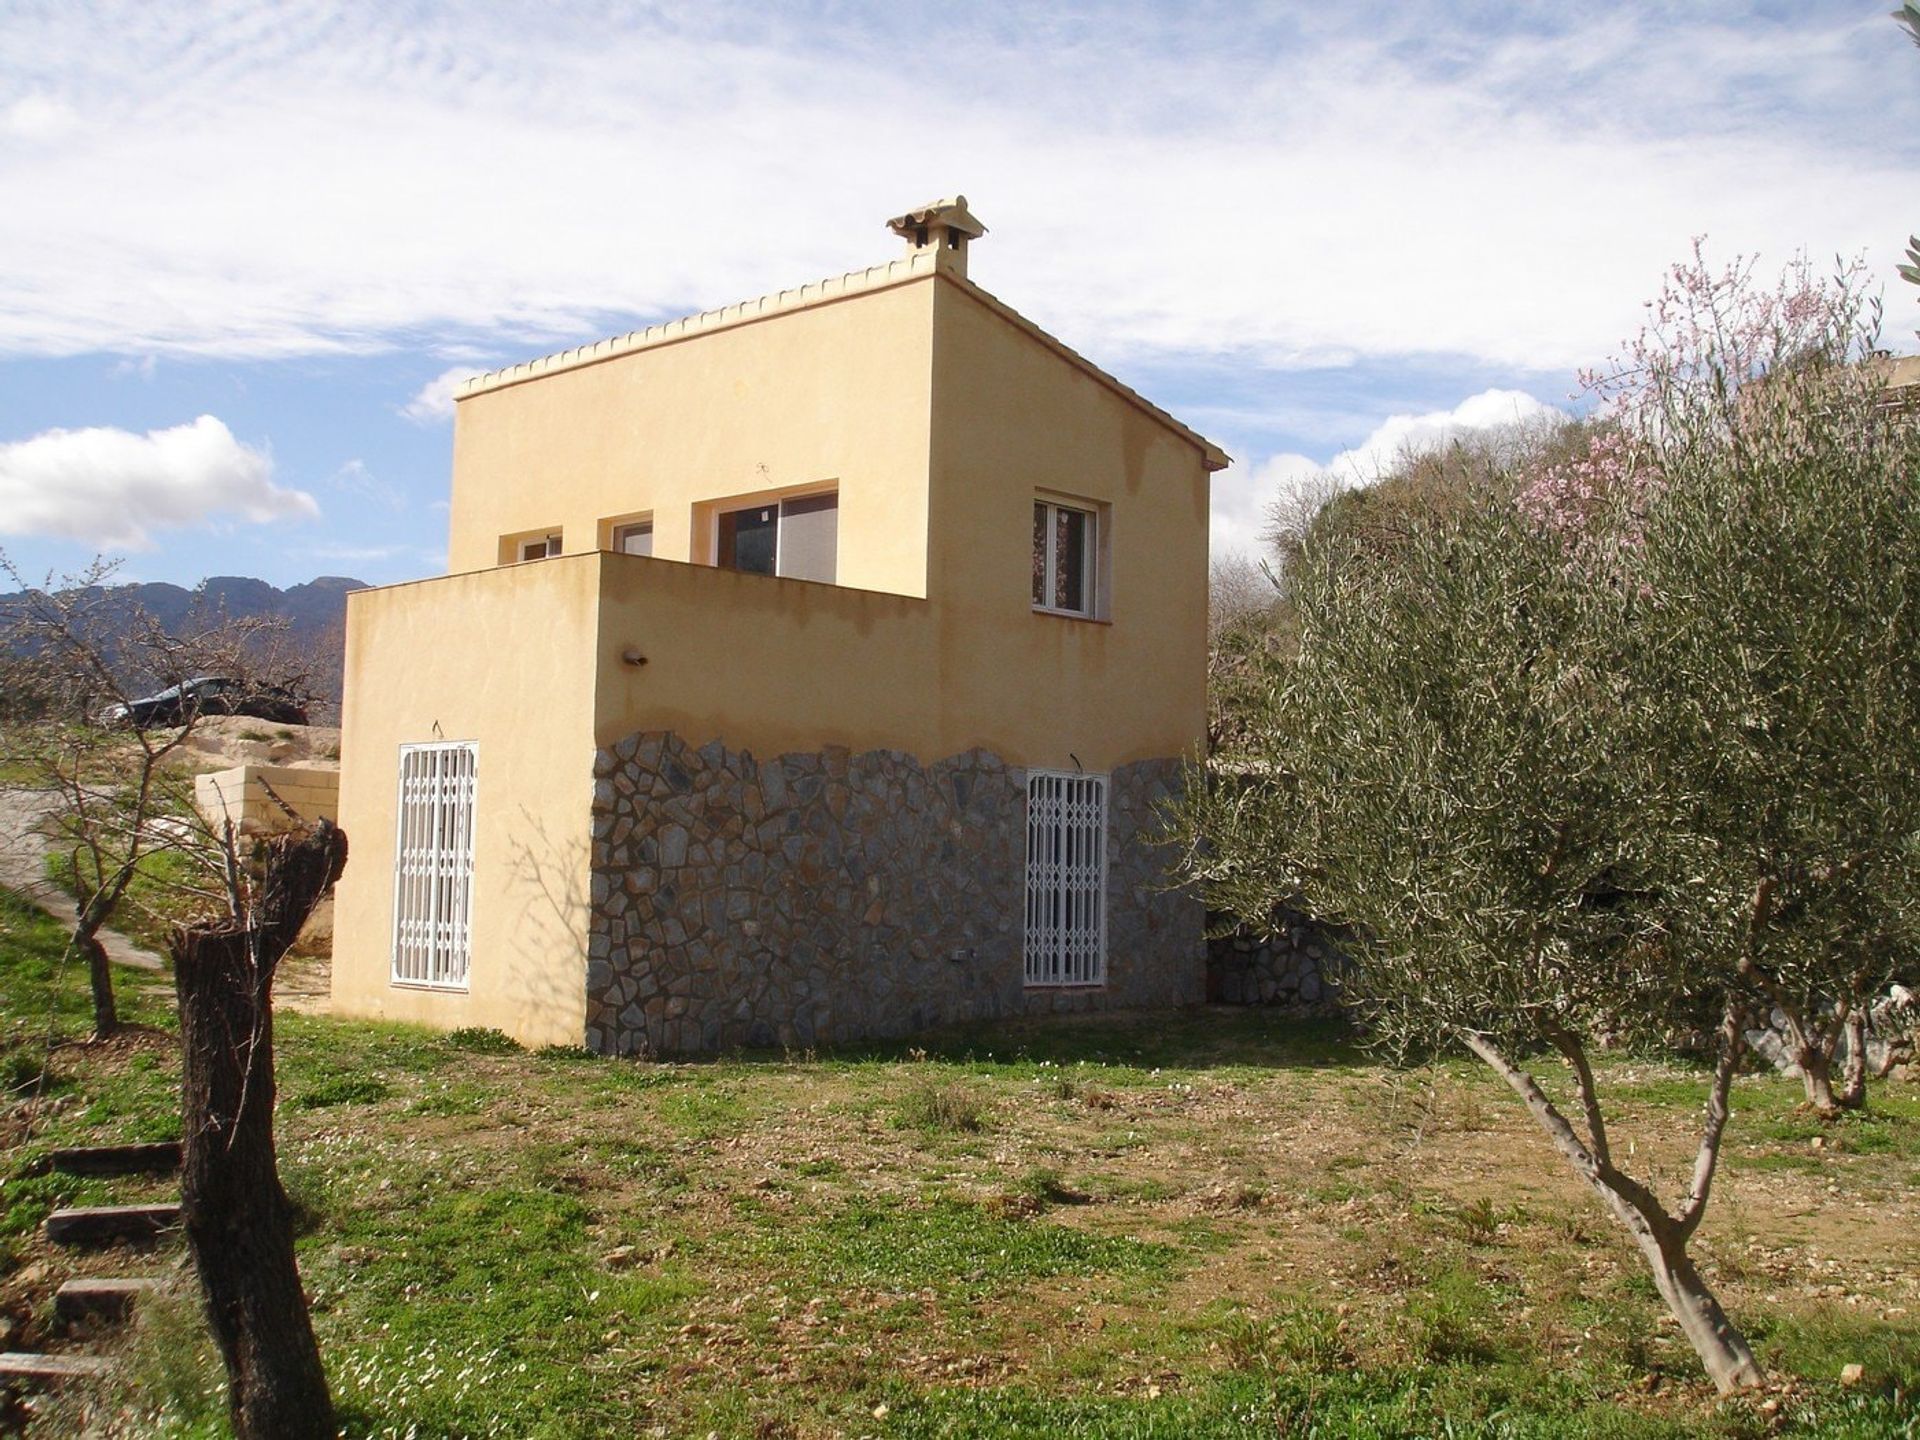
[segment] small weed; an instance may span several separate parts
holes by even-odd
[[[343,1104],[373,1103],[387,1098],[392,1089],[385,1082],[373,1076],[336,1075],[325,1078],[294,1095],[288,1103],[295,1109],[321,1109]]]
[[[441,1083],[435,1081],[423,1094],[406,1108],[406,1113],[412,1115],[447,1117],[487,1114],[496,1093],[488,1086],[470,1082]]]
[[[598,1062],[609,1058],[582,1045],[569,1045],[551,1044],[542,1046],[533,1052],[537,1059],[550,1062],[563,1063]]]
[[[729,1089],[704,1085],[696,1089],[674,1088],[661,1095],[656,1114],[676,1132],[696,1140],[712,1140],[739,1133],[745,1128],[753,1112],[737,1093]]]
[[[1405,1310],[1411,1325],[1411,1341],[1420,1358],[1439,1365],[1463,1362],[1486,1364],[1496,1359],[1490,1298],[1474,1277],[1456,1267],[1441,1271],[1423,1288],[1409,1294]]]
[[[1049,1167],[1033,1167],[1005,1189],[992,1202],[995,1212],[1009,1216],[1030,1216],[1056,1205],[1075,1205],[1087,1203],[1091,1197],[1066,1184],[1058,1171]]]
[[[51,1087],[52,1078],[48,1069],[48,1054],[45,1046],[29,1043],[9,1044],[0,1055],[0,1084],[9,1094],[20,1095]]]
[[[268,742],[274,737],[265,731],[249,727],[239,730],[238,737],[241,741],[250,742]]]
[[[1270,1366],[1270,1325],[1265,1321],[1236,1308],[1219,1323],[1216,1340],[1229,1368],[1242,1371],[1262,1371]]]
[[[1347,1343],[1344,1322],[1330,1310],[1312,1303],[1299,1303],[1265,1319],[1237,1309],[1222,1319],[1216,1339],[1231,1369],[1263,1372],[1281,1368],[1323,1373],[1352,1366],[1356,1361]]]
[[[454,1048],[476,1054],[497,1055],[522,1053],[523,1048],[518,1042],[497,1029],[478,1027],[462,1027],[449,1032],[445,1041]]]
[[[1347,1342],[1345,1323],[1326,1307],[1304,1302],[1275,1316],[1270,1327],[1272,1350],[1277,1359],[1295,1368],[1311,1372],[1325,1372],[1349,1368],[1356,1362]]]
[[[1488,1197],[1481,1196],[1460,1206],[1456,1214],[1467,1242],[1472,1245],[1484,1245],[1494,1241],[1501,1221],[1499,1213]]]
[[[978,1133],[987,1127],[988,1107],[972,1090],[957,1083],[918,1083],[902,1100],[898,1113],[901,1125],[930,1133]]]

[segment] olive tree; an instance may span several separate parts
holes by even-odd
[[[1727,1390],[1758,1381],[1756,1363],[1686,1253],[1709,1200],[1746,1015],[1728,1007],[1690,1185],[1672,1208],[1617,1161],[1588,1053],[1595,1038],[1634,1018],[1651,1027],[1703,983],[1684,955],[1663,945],[1626,817],[1642,802],[1643,771],[1618,763],[1617,734],[1638,723],[1608,644],[1604,610],[1620,603],[1578,579],[1555,540],[1523,522],[1508,502],[1492,495],[1462,513],[1413,524],[1387,563],[1335,535],[1307,545],[1295,569],[1299,653],[1274,671],[1249,725],[1265,737],[1264,757],[1230,785],[1191,784],[1184,819],[1192,867],[1213,905],[1255,922],[1286,904],[1352,929],[1346,990],[1376,1040],[1400,1053],[1461,1045],[1488,1063],[1518,1094],[1560,1152],[1634,1238],[1661,1293],[1716,1381]],[[1528,1065],[1542,1052],[1563,1058],[1574,1078],[1577,1110],[1557,1106]]]
[[[1676,270],[1647,334],[1595,381],[1608,408],[1583,453],[1539,471],[1486,475],[1462,503],[1409,517],[1390,548],[1335,525],[1309,531],[1288,574],[1298,645],[1239,691],[1255,746],[1230,783],[1191,783],[1180,827],[1209,902],[1255,923],[1286,903],[1351,930],[1349,993],[1375,1039],[1399,1052],[1460,1046],[1493,1067],[1635,1242],[1663,1298],[1721,1390],[1757,1383],[1759,1367],[1688,1254],[1709,1203],[1749,1026],[1780,1006],[1823,1046],[1904,953],[1915,834],[1917,597],[1908,593],[1920,571],[1914,441],[1877,402],[1873,369],[1860,367],[1865,312],[1849,279],[1756,295],[1744,268],[1714,276],[1697,260]],[[1679,1015],[1709,1017],[1711,1066],[1691,1166],[1670,1200],[1617,1151],[1591,1056],[1599,1044],[1666,1042]],[[1562,1088],[1541,1057],[1565,1065]]]

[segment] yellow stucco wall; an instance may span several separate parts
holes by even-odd
[[[340,817],[351,851],[337,894],[332,982],[335,1007],[344,1014],[500,1029],[530,1044],[580,1042],[584,1023],[582,943],[587,891],[587,816],[591,795],[593,681],[598,589],[591,559],[549,561],[355,593],[349,600],[341,750]],[[437,739],[478,742],[471,983],[464,993],[405,988],[390,984],[399,746]]]
[[[641,512],[654,515],[654,556],[682,560],[711,558],[693,524],[697,505],[721,499],[827,485],[839,490],[839,584],[913,595],[926,594],[925,552],[933,273],[930,269],[916,279],[627,353],[465,397],[457,403],[448,568],[456,573],[499,564],[501,537],[559,529],[567,554],[600,548],[604,521]]]
[[[944,273],[474,394],[459,402],[450,558],[458,575],[350,596],[340,812],[353,849],[336,916],[334,995],[341,1012],[500,1028],[529,1043],[579,1043],[584,1028],[584,955],[593,751],[640,730],[672,730],[695,747],[715,738],[765,757],[828,745],[905,750],[930,763],[978,745],[1013,764],[1102,769],[1190,752],[1203,738],[1208,480],[1203,451]],[[433,738],[480,742],[472,984],[466,994],[396,989],[389,982],[398,746]],[[826,586],[687,565],[696,508],[717,498],[828,480],[840,485],[840,586]],[[1105,506],[1108,606],[1102,621],[1033,613],[1029,600],[1033,501],[1038,492]],[[587,552],[603,519],[651,510],[656,559]],[[500,536],[557,527],[567,536],[562,558],[499,567]]]
[[[1023,763],[1068,767],[1070,748],[1087,770],[1186,753],[1204,738],[1209,478],[1201,451],[1094,377],[1009,323],[969,288],[947,282],[937,292],[929,590],[938,599],[946,671],[962,683],[942,686],[941,706],[1019,713],[1028,720],[1017,756]],[[1034,612],[1031,606],[1032,505],[1038,492],[1105,505],[1107,602],[1105,622]],[[986,707],[975,697],[988,686]]]

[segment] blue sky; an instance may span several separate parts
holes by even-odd
[[[1911,351],[1920,310],[1892,267],[1920,215],[1920,54],[1873,4],[1495,5],[565,4],[535,7],[317,3],[92,5],[13,0],[0,19],[0,544],[29,575],[75,569],[99,549],[125,555],[128,576],[190,583],[208,573],[249,573],[283,584],[331,573],[389,582],[442,566],[451,431],[445,378],[876,262],[898,247],[880,222],[912,204],[963,189],[992,232],[973,254],[973,278],[1221,443],[1239,462],[1216,482],[1216,548],[1251,546],[1273,495],[1329,460],[1362,470],[1393,445],[1569,402],[1575,372],[1633,330],[1664,269],[1704,233],[1712,257],[1862,254],[1887,295],[1889,345]]]

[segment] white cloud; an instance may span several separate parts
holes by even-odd
[[[1237,464],[1213,477],[1211,503],[1210,552],[1215,558],[1235,553],[1257,556],[1265,553],[1264,535],[1270,524],[1268,512],[1275,500],[1321,472],[1321,465],[1304,454],[1284,453],[1269,457],[1249,471]]]
[[[406,508],[406,497],[397,489],[375,474],[361,458],[355,457],[343,463],[329,478],[328,482],[331,487],[362,500],[371,500],[388,509],[397,511]]]
[[[446,370],[423,385],[400,411],[403,416],[419,424],[432,424],[451,419],[455,408],[454,393],[462,382],[478,373],[475,366],[464,364]]]
[[[1358,445],[1334,456],[1324,467],[1339,484],[1354,485],[1370,484],[1395,462],[1408,455],[1438,448],[1466,434],[1507,426],[1519,426],[1567,413],[1540,401],[1525,392],[1495,388],[1469,397],[1451,410],[1390,416]]]
[[[1279,368],[1420,350],[1535,371],[1594,360],[1635,323],[1664,266],[1703,230],[1723,250],[1868,252],[1886,276],[1906,233],[1887,219],[1887,197],[1912,193],[1920,151],[1920,98],[1892,23],[1840,5],[1794,7],[1786,19],[1634,4],[1508,11],[1498,28],[1407,7],[1197,7],[990,7],[991,19],[915,6],[712,6],[388,7],[342,0],[286,24],[239,0],[126,7],[109,26],[76,6],[20,7],[0,21],[0,94],[61,90],[88,122],[0,152],[0,235],[0,354],[146,350],[252,357],[508,341],[528,352],[851,269],[894,251],[878,221],[932,194],[964,187],[993,231],[974,261],[975,277],[1095,357],[1230,353]],[[906,112],[948,116],[938,127],[901,127]]]
[[[69,539],[100,549],[151,549],[154,531],[203,523],[233,515],[250,522],[317,516],[318,506],[309,494],[273,484],[271,456],[236,439],[223,421],[205,414],[189,424],[139,434],[115,428],[54,429],[22,441],[0,445],[0,533]]]
[[[10,103],[0,115],[0,133],[23,140],[49,140],[65,134],[74,128],[78,118],[71,107],[56,98],[40,94],[30,94]]]
[[[1567,413],[1524,392],[1493,388],[1468,397],[1450,410],[1387,416],[1358,444],[1321,463],[1303,454],[1283,453],[1267,457],[1242,480],[1233,469],[1215,477],[1212,510],[1211,554],[1219,556],[1236,551],[1257,555],[1265,549],[1261,538],[1270,525],[1273,507],[1294,504],[1316,505],[1333,490],[1370,484],[1401,458],[1441,446],[1471,433],[1543,422]]]

